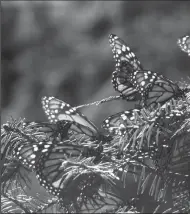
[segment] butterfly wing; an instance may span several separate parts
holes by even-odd
[[[86,117],[83,114],[76,110],[76,108],[73,108],[68,104],[60,100],[53,97],[43,97],[42,100],[42,105],[46,115],[47,115],[50,122],[52,123],[56,123],[59,121],[65,121],[72,122],[72,124],[71,129],[76,132],[81,133],[83,133],[91,137],[98,136],[99,136],[99,133],[95,125]]]
[[[42,186],[48,190],[51,193],[56,196],[61,200],[65,198],[65,192],[68,186],[68,182],[73,175],[73,173],[68,173],[68,169],[72,166],[71,162],[77,164],[80,158],[87,157],[97,156],[99,151],[99,147],[95,146],[87,147],[75,144],[69,140],[61,141],[54,140],[52,143],[52,141],[46,142],[43,149],[41,150],[41,154],[39,161],[37,162],[36,169],[37,178]]]
[[[14,149],[12,153],[13,157],[17,159],[24,165],[27,167],[32,168],[30,169],[35,169],[36,165],[37,162],[41,154],[41,150],[43,149],[44,143],[44,142],[35,143],[29,142],[19,141],[21,142],[18,142]]]
[[[137,109],[133,109],[131,110],[125,111],[117,113],[111,116],[110,116],[104,120],[102,124],[102,128],[106,130],[111,134],[123,136],[125,135],[127,130],[127,126],[131,126],[136,119],[136,114],[137,114],[141,111]]]
[[[111,45],[112,49],[113,55],[116,62],[116,65],[115,70],[112,75],[112,82],[113,86],[116,91],[120,92],[123,98],[129,101],[133,101],[138,100],[141,98],[139,93],[138,91],[133,85],[130,80],[130,78],[133,72],[137,70],[141,70],[143,69],[140,63],[135,55],[125,43],[124,41],[117,36],[113,34],[112,33],[109,37],[110,47]]]
[[[111,34],[109,39],[116,62],[116,69],[113,73],[112,80],[115,90],[120,92],[125,100],[139,100],[142,106],[146,106],[147,107],[155,105],[158,103],[162,104],[170,99],[174,97],[180,96],[182,93],[177,85],[167,78],[152,71],[144,70],[139,61],[135,55],[125,43],[122,39],[115,35]],[[187,43],[188,37],[183,40],[183,43]]]
[[[45,122],[25,122],[30,129],[36,130],[36,131],[38,134],[39,135],[45,134],[49,140],[52,139],[59,137],[62,140],[68,137],[70,128],[72,125],[72,123],[70,122],[62,121],[58,121],[58,122],[54,124],[55,123]]]
[[[65,160],[69,160],[71,161],[78,157],[79,157],[82,152],[82,147],[75,145],[74,146],[70,143],[67,143],[70,141],[60,142],[53,142],[49,141],[48,144],[49,142],[50,147],[46,146],[42,151],[42,155],[38,162],[36,169],[37,176],[36,176],[39,180],[41,185],[45,187],[46,189],[52,193],[57,196],[60,192],[65,186],[65,185],[64,181],[66,176],[65,174],[64,167],[62,167],[62,162],[63,164]]]
[[[177,84],[174,83],[168,79],[161,77],[159,77],[155,82],[153,85],[152,89],[150,90],[145,98],[145,103],[144,101],[145,106],[149,107],[150,106],[156,105],[159,103],[162,105],[169,100],[173,98],[179,97],[184,94],[183,93],[180,88],[179,88]]]
[[[185,36],[181,38],[178,39],[177,43],[179,47],[180,47],[182,51],[188,53],[189,57],[190,55],[190,36],[186,35],[188,36]]]
[[[120,92],[122,98],[128,101],[137,101],[141,99],[140,93],[138,91],[129,81],[129,77],[125,78],[125,74],[121,75],[118,74],[117,70],[121,69],[117,67],[116,66],[116,71],[113,72],[112,77],[112,83],[116,91]]]
[[[112,48],[112,50],[116,63],[118,63],[122,64],[122,68],[124,69],[119,72],[124,72],[129,74],[132,73],[137,70],[143,70],[143,68],[141,65],[141,64],[135,55],[131,50],[125,43],[124,41],[117,36],[113,34],[110,34],[109,39],[110,45]]]
[[[176,84],[169,79],[165,77],[164,76],[151,71],[138,71],[133,74],[133,77],[131,81],[132,81],[135,87],[137,88],[140,93],[142,98],[141,104],[146,107],[158,105],[158,103],[163,104],[172,98],[173,98],[183,95],[182,91],[177,84]]]

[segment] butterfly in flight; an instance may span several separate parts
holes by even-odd
[[[179,97],[184,95],[184,90],[180,89],[178,85],[174,83],[169,79],[164,76],[148,70],[145,70],[135,55],[125,43],[124,41],[117,36],[112,33],[109,37],[110,46],[112,47],[112,51],[116,62],[115,70],[112,75],[112,82],[115,90],[120,92],[122,98],[128,101],[140,101],[140,103],[143,107],[147,107],[159,104],[157,103],[163,104],[172,98]]]
[[[178,39],[177,43],[179,47],[180,47],[182,51],[187,53],[189,57],[190,55],[190,36],[188,35],[186,36],[184,36]]]
[[[55,124],[62,121],[68,122],[72,123],[70,129],[74,132],[76,133],[85,135],[92,139],[103,140],[110,140],[110,136],[105,136],[100,133],[95,125],[85,116],[76,109],[77,108],[72,107],[68,104],[54,97],[43,97],[42,100],[42,104],[44,111],[48,118],[50,122]]]

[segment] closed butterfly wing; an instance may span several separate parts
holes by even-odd
[[[112,50],[116,63],[118,63],[122,65],[122,70],[119,72],[123,72],[127,74],[128,74],[132,73],[137,70],[143,70],[143,68],[141,64],[135,55],[122,39],[121,39],[117,36],[113,34],[110,34],[109,39],[110,45],[112,48]]]
[[[85,134],[91,137],[98,137],[99,135],[99,133],[95,125],[86,117],[81,113],[74,108],[73,108],[68,104],[60,100],[53,97],[43,97],[42,100],[42,105],[46,115],[47,115],[50,122],[52,123],[56,123],[60,121],[65,121],[72,122],[72,124],[71,129],[76,132]]]
[[[113,56],[114,56],[116,63],[115,70],[112,75],[112,83],[115,90],[118,91],[125,100],[132,101],[140,100],[141,99],[140,95],[138,91],[132,84],[130,80],[131,75],[134,71],[143,69],[140,63],[135,55],[125,43],[123,40],[122,40],[117,36],[113,34],[112,33],[109,37],[110,46],[112,47]]]

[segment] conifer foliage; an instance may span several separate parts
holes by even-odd
[[[187,84],[178,89],[184,92],[184,97],[172,97],[163,103],[156,100],[156,107],[143,105],[139,108],[121,112],[110,116],[102,121],[102,132],[85,116],[79,110],[62,101],[52,97],[42,97],[42,106],[50,122],[37,122],[24,119],[11,119],[1,127],[1,203],[1,212],[6,213],[74,213],[78,212],[99,213],[139,213],[143,212],[158,213],[171,213],[176,212],[185,213],[190,212],[190,96],[190,88]],[[143,87],[143,93],[137,92],[140,86],[136,85],[127,77],[127,86],[119,77],[114,75],[114,83],[123,84],[122,87],[131,87],[134,94],[141,94],[144,102],[151,97],[151,87]],[[32,187],[31,175],[34,175],[47,194],[43,196],[37,193],[33,196],[29,195],[29,191]],[[117,66],[123,76],[122,70],[133,72],[133,67],[123,64],[122,59]],[[136,59],[133,54],[128,53],[129,57],[123,56],[128,63],[130,58]],[[181,40],[183,46],[187,41],[187,36],[185,40]],[[188,43],[183,49],[188,49]],[[130,49],[122,47],[125,51]],[[160,78],[155,84],[159,84]]]

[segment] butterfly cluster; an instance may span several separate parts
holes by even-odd
[[[17,158],[23,164],[36,172],[36,176],[42,186],[46,188],[49,192],[58,197],[61,202],[66,195],[67,184],[65,183],[68,179],[67,168],[70,162],[77,164],[80,159],[85,157],[86,158],[90,157],[94,158],[94,163],[100,159],[103,150],[102,141],[110,141],[109,137],[105,136],[99,132],[98,128],[85,116],[75,108],[73,108],[68,104],[54,97],[42,97],[42,107],[50,123],[39,123],[38,125],[40,130],[48,133],[48,137],[41,141],[38,141],[34,139],[21,140],[14,148],[13,153],[13,157]]]
[[[140,106],[146,109],[146,111],[157,107],[164,104],[169,101],[173,98],[185,97],[188,91],[186,88],[181,89],[178,85],[166,77],[162,75],[155,72],[149,70],[145,70],[140,62],[133,52],[126,44],[123,40],[114,34],[110,34],[109,38],[109,42],[112,49],[114,59],[116,63],[114,72],[112,74],[112,83],[115,90],[120,93],[120,95],[124,100],[129,101],[139,101]],[[140,115],[142,115],[139,109],[132,109],[132,110],[121,112],[116,114],[109,117],[103,121],[102,126],[105,129],[110,133],[114,134],[123,135],[127,132],[127,127],[130,127],[134,122],[138,120],[138,122],[143,121]],[[151,117],[154,118],[155,114]],[[150,118],[147,120],[151,120]]]
[[[125,101],[138,101],[140,108],[120,112],[110,116],[102,121],[102,125],[103,131],[108,132],[108,136],[103,133],[84,115],[76,108],[72,107],[67,103],[54,97],[48,97],[44,96],[41,101],[43,109],[47,117],[49,122],[44,122],[34,125],[48,136],[40,140],[28,138],[18,141],[13,150],[13,156],[23,163],[23,164],[36,172],[36,176],[42,186],[46,188],[49,192],[58,197],[62,205],[67,203],[65,200],[65,195],[69,195],[71,182],[75,178],[68,173],[72,164],[76,164],[83,158],[94,158],[94,163],[101,160],[101,156],[104,149],[104,145],[111,143],[113,136],[123,137],[127,135],[131,137],[136,137],[136,139],[143,139],[143,131],[137,135],[139,129],[147,124],[156,127],[163,127],[169,124],[171,120],[175,123],[183,115],[184,111],[175,111],[175,109],[169,109],[164,105],[173,98],[177,98],[185,96],[187,91],[186,89],[181,89],[178,85],[162,75],[152,71],[144,69],[140,62],[133,52],[122,39],[112,33],[109,37],[109,41],[115,61],[115,69],[112,74],[112,83],[114,88]],[[83,195],[85,190],[84,199],[91,189],[91,194],[97,195],[92,186],[101,186],[101,178],[91,174],[79,179],[78,195]],[[182,50],[189,53],[189,37],[185,37],[178,42]],[[77,198],[70,194],[71,201]],[[151,110],[159,106],[163,106],[154,111]],[[142,144],[142,140],[138,140],[138,144]],[[89,179],[92,179],[89,186]],[[162,123],[164,117],[165,123]]]
[[[155,106],[157,103],[163,104],[172,98],[179,97],[184,95],[184,91],[180,89],[178,85],[174,83],[169,79],[155,72],[149,70],[145,70],[142,66],[140,62],[130,48],[126,45],[124,41],[117,36],[112,33],[109,37],[110,46],[111,46],[114,58],[116,62],[115,69],[112,75],[112,83],[115,90],[119,92],[122,98],[128,101],[139,101],[143,107]]]

